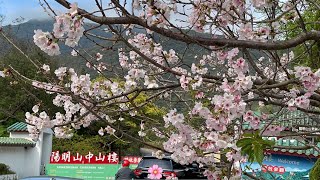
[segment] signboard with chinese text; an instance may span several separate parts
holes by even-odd
[[[131,163],[129,164],[137,164],[141,161],[142,157],[136,156],[125,156],[120,159],[122,160],[127,160]]]
[[[73,156],[70,152],[65,152],[60,154],[59,151],[54,151],[56,152],[52,152],[50,159],[50,164],[118,164],[119,162],[118,156],[115,152],[109,153],[106,155],[101,154],[103,153],[99,153],[98,155],[94,155],[90,152],[86,155],[80,155],[79,153],[75,153],[77,154]]]
[[[275,154],[270,154],[272,155],[265,156],[265,157],[262,163],[263,165],[261,166],[257,163],[243,163],[242,165],[242,169],[247,172],[253,174],[254,174],[258,177],[261,177],[265,179],[273,179],[273,177],[280,180],[285,179],[296,180],[300,180],[308,176],[308,175],[316,160],[317,159],[311,158],[294,156]],[[248,177],[244,177],[241,179],[249,179]]]
[[[285,168],[282,166],[278,166],[266,165],[262,165],[261,170],[261,171],[265,173],[268,172],[283,174],[285,173]]]
[[[46,165],[46,174],[52,176],[58,176],[78,178],[88,180],[99,180],[114,179],[116,173],[121,166],[119,163],[119,157],[115,152],[111,152],[106,154],[99,153],[97,156],[89,152],[85,155],[81,155],[78,153],[74,153],[76,154],[72,156],[70,152],[65,152],[61,153],[58,151],[54,151],[56,152],[52,152],[50,159],[50,164]]]
[[[122,160],[128,160],[130,163],[130,167],[131,169],[135,169],[138,165],[142,158],[143,157],[135,156],[125,156],[120,159]]]
[[[77,178],[88,180],[106,180],[108,179],[113,180],[115,176],[116,173],[121,166],[122,165],[114,164],[48,164],[46,167],[46,174],[52,176],[59,176]]]

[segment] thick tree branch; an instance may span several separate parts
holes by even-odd
[[[125,17],[103,17],[93,15],[84,10],[79,8],[78,10],[79,14],[88,19],[96,23],[101,24],[107,25],[126,24],[132,24],[139,25],[155,32],[162,35],[182,42],[189,43],[205,45],[210,46],[217,46],[238,47],[254,49],[269,50],[278,50],[291,48],[310,40],[316,40],[320,39],[320,31],[311,31],[306,33],[302,33],[302,34],[292,39],[282,41],[270,42],[263,42],[243,40],[230,39],[218,38],[210,38],[199,36],[187,36],[179,32],[175,32],[164,28],[160,28],[155,25],[149,26],[145,20],[135,16],[129,15]],[[70,3],[64,0],[55,0],[59,3],[68,9]]]

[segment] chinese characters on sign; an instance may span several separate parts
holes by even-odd
[[[121,159],[123,160],[127,160],[131,163],[129,164],[138,164],[141,160],[143,158],[136,156],[125,156]]]
[[[56,152],[52,152],[50,159],[50,163],[53,164],[117,164],[119,163],[119,159],[117,154],[114,152],[109,153],[106,155],[100,153],[97,155],[95,155],[90,152],[86,155],[81,155],[78,153],[75,154],[77,155],[70,155],[72,154],[68,151],[60,154],[59,151],[54,151]]]
[[[263,165],[261,169],[262,169],[263,172],[267,172],[267,171],[281,174],[285,173],[285,168],[282,166],[278,167],[278,166],[267,165]]]

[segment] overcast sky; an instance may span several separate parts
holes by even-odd
[[[32,19],[44,19],[49,18],[49,17],[42,7],[42,6],[39,5],[39,0],[0,0],[0,14],[5,16],[4,23],[3,21],[2,25],[14,24],[17,18],[23,17],[24,18],[24,22],[29,20]],[[89,11],[93,10],[96,6],[95,7],[95,2],[92,0],[76,0],[77,3],[78,1],[79,7],[80,7],[84,8]],[[47,0],[51,5],[53,9],[57,12],[66,12],[66,9],[64,8],[53,0]],[[70,2],[74,2],[74,0],[70,0]]]

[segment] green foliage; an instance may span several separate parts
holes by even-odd
[[[0,78],[0,136],[7,136],[6,128],[11,125],[15,122],[19,121],[23,121],[25,118],[25,112],[30,111],[35,104],[41,104],[41,107],[45,110],[51,115],[58,109],[52,105],[52,95],[49,95],[43,91],[36,90],[29,84],[23,81],[19,80],[18,75],[13,76],[9,76],[5,78]],[[12,47],[8,44],[6,44],[7,51],[0,55],[0,71],[7,69],[11,66],[22,75],[27,77],[31,79],[40,80],[45,80],[42,75],[36,67],[23,55],[19,51]],[[35,45],[22,41],[18,41],[14,43],[16,43],[18,47],[22,49],[25,53],[39,65],[43,63],[50,64],[54,68],[52,63],[48,61],[47,57],[37,48],[35,48]],[[10,39],[15,39],[14,37]]]
[[[98,154],[100,152],[106,154],[110,152],[115,152],[121,155],[139,155],[139,148],[143,146],[137,142],[133,145],[129,141],[125,141],[126,138],[118,139],[112,136],[107,135],[103,136],[87,134],[83,132],[88,128],[84,128],[76,133],[73,137],[69,139],[65,139],[53,138],[53,151],[65,152],[70,151],[72,155],[77,152],[84,155],[90,152],[94,154]],[[91,129],[92,133],[94,131]],[[97,134],[97,131],[94,132]]]
[[[244,134],[244,137],[241,139],[237,141],[236,145],[241,148],[241,151],[242,155],[247,155],[248,157],[248,161],[252,163],[253,162],[257,162],[261,165],[264,157],[264,150],[269,148],[273,146],[275,142],[267,140],[263,140],[261,136],[259,135],[259,131],[258,131],[253,134]]]
[[[144,145],[135,142],[133,146],[129,139],[119,132],[115,132],[122,140],[112,137],[105,137],[96,136],[98,131],[102,127],[106,127],[108,123],[101,121],[96,121],[87,128],[82,128],[74,133],[77,134],[71,139],[54,139],[53,146],[53,150],[66,151],[74,151],[88,153],[88,151],[97,152],[121,151],[121,153],[135,155],[139,154],[139,148]],[[12,78],[0,78],[0,87],[4,90],[0,92],[0,109],[9,110],[18,109],[13,114],[12,121],[19,121],[24,120],[25,112],[31,110],[33,105],[40,103],[41,107],[40,111],[45,110],[51,116],[60,109],[52,105],[52,96],[48,95],[43,91],[35,90],[25,83],[17,82]],[[28,43],[23,41],[29,41],[33,34],[33,29],[38,29],[42,27],[52,29],[48,27],[53,22],[31,22],[21,24],[21,28],[27,31],[20,31],[16,34],[22,41],[15,37],[10,38],[16,40],[17,45],[37,63],[42,64],[50,64],[52,70],[56,69],[51,62],[55,62],[61,66],[73,67],[77,71],[82,70],[86,62],[76,57],[71,56],[68,48],[61,46],[61,51],[65,56],[56,57],[48,62],[48,56],[44,55],[38,48],[34,46],[33,42]],[[141,122],[145,121],[146,129],[148,129],[148,124],[161,127],[163,125],[157,120],[165,114],[164,109],[158,108],[153,102],[149,102],[137,110],[138,112],[136,117],[132,117],[119,113],[110,114],[110,117],[116,119],[122,116],[125,120],[121,124],[116,122],[114,125],[131,135],[137,137]],[[9,64],[23,75],[29,78],[46,81],[34,66],[19,52],[13,48],[0,37],[0,53],[0,71],[7,68]],[[115,51],[105,51],[103,60],[111,67],[116,67],[115,63],[119,65],[118,58],[117,47],[123,47],[123,44],[105,44],[103,45],[113,47]],[[140,93],[133,103],[137,105],[143,104],[147,101],[149,94]],[[85,40],[83,43],[87,52],[94,54],[100,50]],[[164,48],[167,49],[178,46],[177,43],[167,42]],[[8,114],[4,113],[0,111],[0,121],[3,119],[8,119]],[[7,125],[0,126],[0,133],[6,134],[6,129]],[[179,49],[183,50],[184,44],[179,42]],[[108,78],[117,78],[112,75],[107,73]],[[91,72],[91,70],[85,69],[82,73]],[[102,77],[97,77],[97,81],[105,79]],[[123,71],[119,70],[119,75],[121,78]],[[155,119],[155,121],[146,121],[149,118]],[[18,29],[13,25],[13,32]],[[145,136],[145,141],[152,141]],[[35,96],[30,95],[26,90],[35,95]],[[93,78],[98,75],[93,73]],[[38,97],[41,101],[33,98]],[[194,55],[192,53],[190,60]],[[117,79],[114,81],[121,81]],[[162,142],[155,142],[160,144]],[[150,131],[148,130],[148,136]],[[10,111],[9,114],[13,113]]]
[[[316,69],[320,68],[320,41],[317,41],[313,42],[307,42],[296,47],[293,50],[295,57],[300,57],[296,59],[295,64],[298,65],[308,66],[312,68],[312,69]],[[320,30],[320,25],[318,22],[320,18],[320,12],[318,8],[313,6],[309,6],[303,13],[302,16],[305,26],[305,28],[308,32],[312,30]],[[295,21],[289,21],[284,25],[283,25],[282,29],[288,32],[286,39],[290,39],[299,35],[304,32],[303,31],[303,30],[300,26],[302,25],[298,17]],[[320,0],[314,0],[314,3],[320,3]]]
[[[318,180],[320,176],[320,159],[318,159],[316,163],[314,165],[310,172],[309,176],[310,180]]]
[[[9,166],[5,165],[7,164],[0,163],[0,175],[13,174],[15,174],[15,172],[11,171]]]
[[[4,137],[8,135],[8,133],[6,133],[6,127],[4,126],[0,126],[0,137]]]
[[[5,121],[0,124],[0,137],[9,137],[9,132],[7,132],[7,127],[8,127],[18,121],[16,119],[12,119],[10,118],[6,121]]]
[[[151,103],[149,103],[141,108],[140,113],[152,118],[160,118],[165,114],[165,110],[164,108],[160,108],[156,105],[155,104],[150,102]],[[140,93],[138,97],[134,100],[134,103],[139,104],[141,104],[147,101],[148,97],[146,94],[142,93]]]
[[[133,146],[133,143],[128,138],[124,136],[120,133],[116,131],[115,133],[120,139],[116,137],[107,134],[103,136],[98,136],[97,133],[99,129],[108,126],[107,122],[103,121],[95,121],[88,127],[80,129],[76,131],[74,136],[70,139],[60,139],[54,138],[53,143],[53,150],[63,152],[69,151],[72,153],[78,152],[82,154],[86,154],[90,151],[92,153],[96,154],[100,152],[109,153],[107,152],[113,151],[121,155],[140,155],[139,148],[144,145],[135,141]],[[122,116],[125,120],[121,123],[115,122],[114,125],[119,127],[125,132],[133,136],[137,136],[140,129],[140,125],[142,118],[134,118],[130,116],[123,114]],[[138,114],[142,116],[143,115],[155,119],[161,118],[165,112],[164,110],[157,107],[157,106],[150,102],[139,110]],[[143,103],[147,100],[147,96],[145,94],[141,93],[134,101],[135,104],[139,104]],[[115,120],[120,116],[116,114],[112,115]],[[103,80],[102,78],[98,78],[95,80]],[[146,127],[148,124],[146,122]]]
[[[84,155],[90,152],[94,154],[98,154],[100,152],[107,152],[108,148],[105,144],[106,140],[105,138],[97,135],[95,136],[87,136],[75,134],[71,139],[64,139],[54,138],[53,141],[53,151],[57,151],[64,152],[70,151],[72,153],[70,154],[75,154],[77,152]]]

